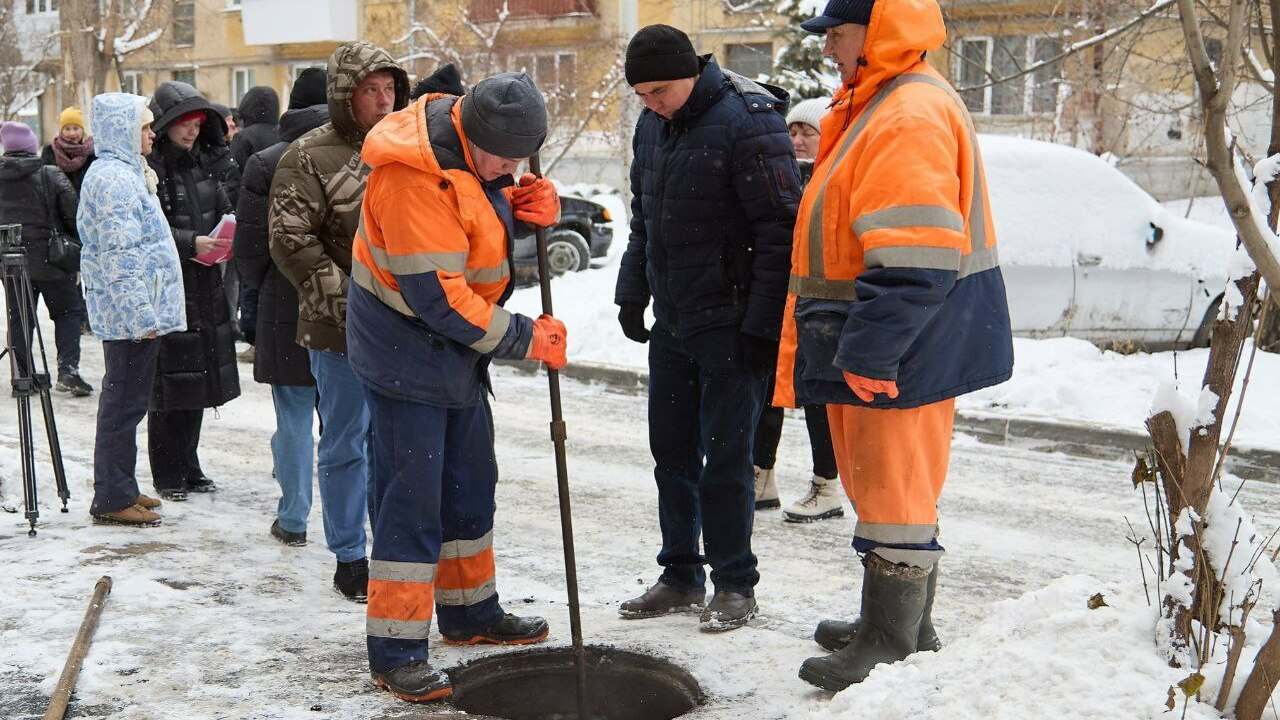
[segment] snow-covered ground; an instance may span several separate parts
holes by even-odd
[[[616,617],[616,605],[654,580],[658,535],[643,397],[567,381],[564,396],[585,633],[589,642],[652,652],[678,661],[700,680],[709,700],[692,718],[1024,718],[1036,713],[1065,718],[1162,718],[1167,688],[1185,676],[1165,666],[1151,643],[1155,613],[1147,603],[1127,523],[1142,531],[1148,524],[1141,494],[1131,488],[1128,464],[990,446],[959,436],[941,509],[947,557],[935,616],[946,645],[942,653],[919,655],[832,699],[795,678],[800,661],[821,651],[809,638],[819,618],[854,613],[860,571],[848,546],[853,517],[811,526],[787,526],[773,513],[759,515],[753,542],[761,565],[761,616],[748,628],[717,637],[698,634],[691,616],[627,622]],[[42,713],[97,577],[110,574],[116,583],[76,692],[75,718],[290,718],[419,717],[421,712],[372,689],[366,680],[361,611],[329,590],[333,559],[324,547],[318,507],[313,510],[308,547],[285,549],[267,536],[277,495],[267,443],[273,423],[269,392],[241,365],[244,395],[206,418],[201,456],[221,492],[164,506],[165,526],[147,531],[93,526],[87,517],[96,398],[54,397],[73,498],[70,515],[59,514],[39,434],[42,524],[37,538],[27,538],[21,512],[15,406],[0,402],[0,490],[16,514],[0,514],[0,718],[34,718]],[[497,535],[501,593],[509,609],[550,617],[553,644],[567,645],[568,636],[545,379],[499,367],[494,405],[501,473]],[[1141,380],[1169,356],[1121,357],[1067,341],[1020,342],[1020,377],[965,404],[1012,414],[1057,406],[1077,408],[1080,418],[1122,423],[1142,415],[1149,400],[1115,375]],[[589,289],[613,275],[605,268],[555,281],[559,308],[569,321],[575,356],[612,344],[620,352],[630,345],[591,337],[616,332],[610,316],[586,324],[588,307],[611,316],[607,295]],[[809,468],[803,422],[787,423],[778,462],[784,500],[802,493]],[[1251,482],[1240,495],[1264,532],[1280,524],[1280,487]],[[446,668],[493,650],[437,648],[432,660]],[[101,346],[86,339],[83,374],[93,382],[101,377]],[[643,357],[633,352],[601,358],[637,366]],[[1254,383],[1275,382],[1279,371],[1268,362]],[[1087,611],[1087,598],[1100,591],[1109,606]],[[144,451],[139,470],[145,488],[150,482]],[[1179,359],[1180,372],[1190,372],[1190,353]],[[1202,706],[1187,717],[1213,717]]]
[[[820,651],[809,636],[820,618],[854,613],[859,570],[848,544],[853,517],[809,526],[784,525],[774,513],[759,515],[753,543],[761,564],[761,617],[745,629],[717,636],[698,634],[692,615],[623,622],[615,607],[654,579],[658,534],[642,397],[570,381],[564,395],[585,633],[588,641],[656,653],[687,667],[703,685],[709,699],[696,718],[889,718],[1162,717],[1167,687],[1182,677],[1159,660],[1151,641],[1155,613],[1147,606],[1126,519],[1140,530],[1147,525],[1141,495],[1129,484],[1129,465],[985,445],[958,437],[942,511],[946,556],[935,615],[946,648],[876,672],[866,683],[832,699],[795,678],[800,661]],[[318,507],[312,510],[309,546],[286,549],[267,536],[277,495],[267,445],[272,423],[270,396],[241,365],[245,394],[206,419],[201,455],[220,492],[164,506],[165,526],[145,531],[95,526],[87,522],[95,400],[54,397],[72,491],[71,514],[60,514],[43,459],[41,534],[28,539],[21,514],[0,515],[0,554],[4,559],[0,611],[0,718],[33,718],[42,713],[97,577],[110,574],[116,582],[78,686],[75,718],[293,718],[420,717],[421,712],[372,689],[366,681],[362,611],[328,589],[333,560],[324,547]],[[510,610],[549,617],[554,645],[569,642],[545,379],[499,367],[494,405],[501,472],[496,540],[502,597]],[[802,422],[786,424],[778,469],[785,499],[799,495],[807,477],[808,452]],[[0,402],[0,472],[7,503],[18,506],[15,406]],[[1280,487],[1249,483],[1241,495],[1265,530],[1280,524]],[[433,661],[448,667],[491,651],[437,647]],[[100,378],[100,349],[85,344],[85,376]],[[1103,592],[1109,607],[1086,610],[1087,598]],[[139,474],[150,484],[144,453]],[[1200,708],[1188,717],[1211,717]]]

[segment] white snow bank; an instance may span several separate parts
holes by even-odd
[[[1158,610],[1148,606],[1140,588],[1103,583],[1083,574],[1053,580],[1046,588],[993,605],[989,617],[966,635],[953,640],[938,653],[919,653],[898,664],[878,667],[865,682],[836,695],[828,709],[811,712],[812,720],[867,717],[870,708],[877,720],[943,720],[1044,717],[1047,709],[1055,720],[1070,718],[1151,718],[1183,717],[1204,720],[1219,717],[1211,706],[1193,703],[1182,716],[1184,699],[1178,691],[1178,709],[1171,716],[1166,707],[1168,689],[1187,676],[1188,671],[1170,668],[1155,650],[1152,639]],[[1089,599],[1100,592],[1107,604],[1092,611],[1088,607]]]

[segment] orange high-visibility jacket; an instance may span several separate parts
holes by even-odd
[[[778,405],[830,403],[861,404],[844,382],[841,370],[872,378],[896,380],[901,394],[895,401],[878,395],[875,407],[915,407],[1007,380],[1012,371],[1012,346],[1007,306],[976,135],[968,112],[951,86],[924,61],[924,52],[939,48],[947,35],[937,0],[877,0],[873,7],[860,65],[851,81],[840,89],[823,121],[819,158],[798,210],[774,401]]]
[[[347,330],[349,361],[357,375],[385,395],[445,407],[463,407],[481,401],[489,356],[524,358],[532,339],[532,320],[501,308],[511,292],[512,261],[509,238],[513,231],[512,211],[503,189],[511,184],[511,176],[485,183],[474,173],[460,119],[461,98],[430,95],[384,118],[366,137],[361,157],[372,169],[364,196],[361,220],[353,246],[352,281],[349,291]]]

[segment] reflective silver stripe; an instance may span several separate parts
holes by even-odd
[[[934,227],[963,232],[964,228],[964,218],[958,213],[945,207],[929,205],[911,205],[886,208],[865,214],[857,218],[852,226],[855,234],[859,235],[874,230],[910,227]]]
[[[476,555],[483,551],[492,547],[492,530],[481,537],[476,539],[464,539],[451,541],[443,543],[439,555],[440,560],[470,557]]]
[[[961,257],[958,280],[999,266],[998,252],[996,247],[982,249]]]
[[[478,341],[470,345],[472,349],[484,354],[492,352],[504,337],[510,325],[511,319],[510,312],[500,307],[495,306],[491,322],[484,336]]]
[[[412,310],[399,292],[386,287],[375,279],[371,270],[358,260],[353,258],[351,277],[358,285],[371,293],[384,304],[402,314],[411,317],[417,317]]]
[[[922,568],[931,568],[940,558],[945,553],[941,550],[916,550],[885,547],[877,547],[869,551],[891,562],[897,564],[909,565]]]
[[[845,138],[828,166],[833,168],[839,165],[867,124],[876,109],[894,90],[903,85],[928,76],[920,74],[907,74],[896,77],[880,89],[872,98]],[[825,201],[826,186],[824,182],[820,187],[812,209],[809,221],[809,276],[815,278],[825,278],[825,269],[823,258],[822,217]]]
[[[402,582],[427,583],[433,583],[436,573],[436,565],[429,563],[417,563],[371,559],[368,566],[370,580],[382,580]]]
[[[496,592],[496,579],[491,579],[476,588],[452,589],[446,589],[436,588],[435,599],[437,604],[449,606],[464,606],[473,605],[492,597]]]
[[[418,274],[437,271],[459,273],[464,271],[468,253],[464,252],[427,252],[404,255],[390,255],[386,250],[367,243],[368,248],[375,263],[380,267],[396,274]]]
[[[504,261],[498,266],[479,268],[468,268],[463,271],[464,277],[468,283],[494,283],[499,282],[509,277],[509,269],[508,264]]]
[[[949,84],[933,76],[921,73],[898,75],[878,91],[845,138],[830,165],[834,167],[840,163],[866,125],[875,109],[897,88],[910,83],[925,83],[942,90],[955,102],[968,126],[970,143],[973,151],[973,171],[972,194],[967,219],[969,223],[971,239],[971,253],[977,253],[986,249],[988,233],[983,203],[985,188],[981,157],[976,130],[962,100]],[[824,205],[826,187],[824,183],[819,189],[809,220],[809,277],[817,279],[825,278],[825,268],[823,260],[822,211]]]
[[[822,278],[813,278],[791,275],[788,286],[788,292],[793,293],[800,297],[816,298],[820,299],[852,301],[856,300],[856,288],[854,280],[833,280]]]
[[[931,542],[937,537],[938,527],[936,523],[930,524],[897,524],[868,522],[859,520],[855,527],[855,537],[886,544],[927,544]]]
[[[975,127],[963,101],[950,84],[928,75],[918,74],[918,80],[944,91],[958,107],[968,126],[970,142],[974,153],[972,194],[968,217],[972,239],[971,252],[977,252],[985,248],[987,233],[983,203],[985,191],[980,151]]]
[[[863,255],[866,268],[912,268],[957,271],[961,263],[961,256],[958,250],[950,248],[904,246],[878,248],[868,251]]]
[[[420,640],[429,638],[431,630],[431,620],[415,621],[407,621],[368,617],[366,617],[366,632],[368,636],[396,639],[405,639]]]

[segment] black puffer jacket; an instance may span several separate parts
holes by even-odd
[[[79,193],[85,175],[95,159],[96,155],[90,155],[79,169],[70,173],[64,173],[71,182],[77,193]],[[51,144],[45,146],[41,155],[42,162],[47,165],[57,167],[55,155]]]
[[[194,103],[173,93],[165,93],[166,86],[184,83],[166,83],[158,87],[151,112],[159,119],[152,125],[158,135],[148,161],[159,178],[158,194],[170,226],[182,265],[186,303],[187,331],[163,335],[151,408],[159,410],[192,409],[222,405],[240,394],[230,313],[223,290],[222,268],[194,262],[196,236],[208,234],[223,216],[234,211],[223,188],[207,169],[219,156],[209,149],[223,147],[220,136],[209,132],[208,139],[217,145],[206,146],[206,134],[203,130],[191,152],[173,144],[165,134],[174,121],[191,110],[208,109],[209,123],[222,121],[202,97]],[[166,97],[187,107],[177,112],[165,104]]]
[[[269,192],[276,168],[290,143],[313,129],[327,123],[329,118],[327,104],[287,111],[280,122],[280,142],[250,156],[244,168],[240,198],[237,207],[237,230],[234,250],[242,284],[260,289],[255,344],[254,381],[276,385],[314,385],[307,350],[297,344],[298,295],[293,286],[280,272],[270,256],[267,223]]]
[[[755,337],[778,339],[790,270],[792,234],[801,192],[799,172],[784,119],[788,101],[787,93],[720,69],[711,56],[704,56],[699,77],[685,105],[668,121],[648,109],[642,112],[635,131],[631,171],[632,213],[630,238],[619,269],[614,302],[647,304],[652,296],[656,318],[677,337],[687,337],[710,328],[733,326]]]
[[[242,127],[232,140],[230,145],[232,157],[243,174],[250,156],[275,144],[280,141],[280,100],[275,90],[265,86],[257,86],[248,90],[240,102],[238,108],[241,118]]]
[[[30,278],[34,280],[49,281],[66,279],[69,275],[48,264],[48,241],[53,223],[64,233],[78,239],[76,224],[77,193],[66,175],[56,167],[43,165],[42,159],[30,153],[17,152],[0,156],[0,224],[18,223],[22,225],[22,241],[27,251],[27,265]]]
[[[224,119],[195,87],[179,81],[169,81],[158,86],[150,104],[150,108],[155,118],[152,125],[157,135],[155,149],[159,148],[164,140],[164,132],[182,116],[194,111],[202,111],[207,115],[197,142],[201,158],[201,165],[210,176],[222,186],[233,209],[237,199],[240,180],[240,171],[226,142],[227,127]]]

